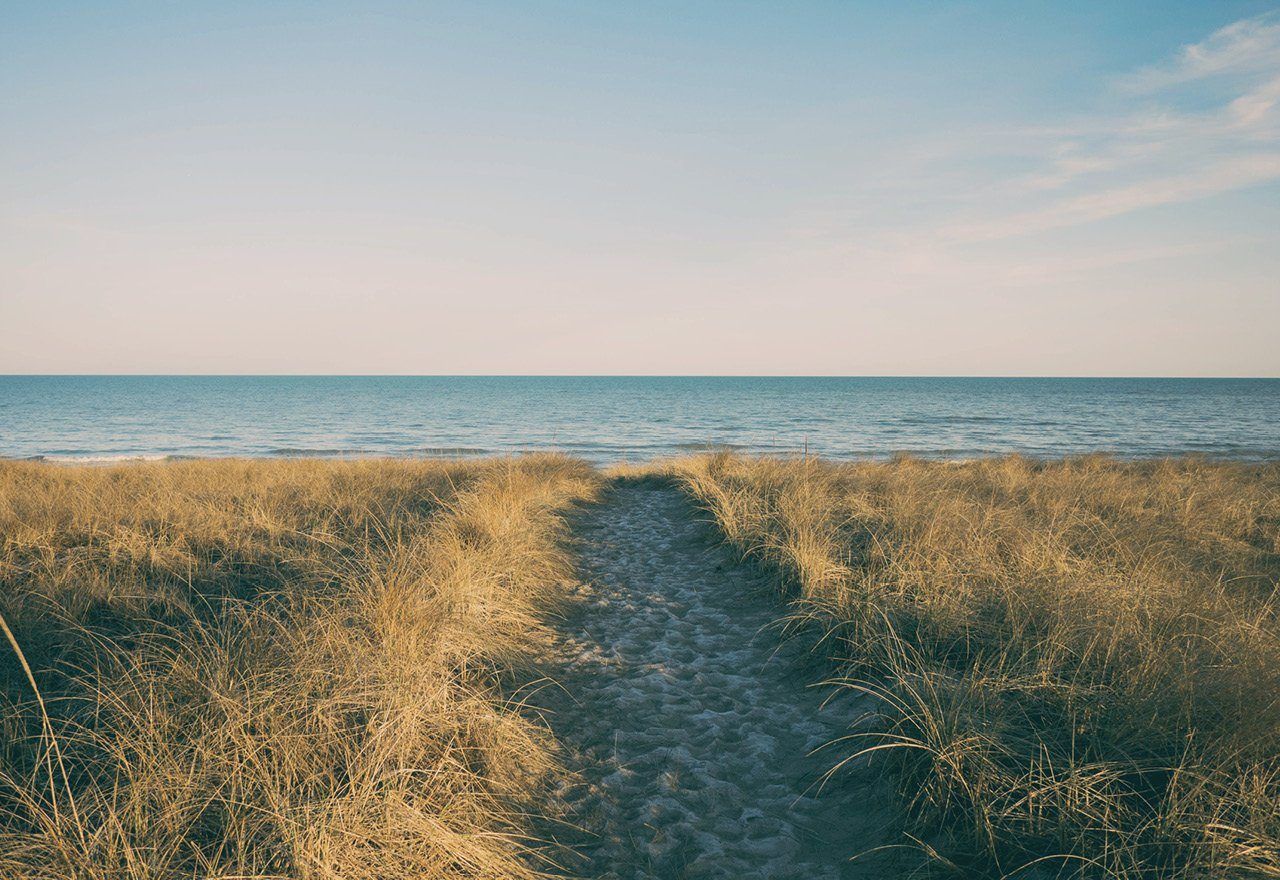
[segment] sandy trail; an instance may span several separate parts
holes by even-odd
[[[560,809],[577,830],[562,827],[545,831],[573,849],[563,860],[569,873],[587,878],[834,878],[864,876],[869,866],[848,862],[849,855],[876,845],[886,793],[871,780],[845,773],[818,792],[818,780],[834,759],[810,751],[844,733],[859,709],[848,695],[822,708],[824,692],[806,685],[822,676],[801,646],[781,643],[773,624],[780,612],[776,596],[751,568],[736,564],[678,489],[653,482],[621,482],[578,522],[583,575],[580,600],[558,626],[553,673],[560,687],[546,687],[536,697],[577,775],[556,792]]]

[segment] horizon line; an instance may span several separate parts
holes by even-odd
[[[0,378],[353,378],[528,378],[532,379],[563,378],[774,379],[1114,379],[1221,380],[1280,381],[1280,375],[1224,375],[1118,374],[924,374],[868,373],[864,374],[754,373],[333,373],[311,372],[285,373],[176,373],[120,372],[87,373],[77,372],[33,373],[0,373]]]

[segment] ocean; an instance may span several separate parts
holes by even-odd
[[[900,451],[929,457],[966,458],[1013,452],[1046,457],[1102,451],[1132,458],[1191,453],[1250,460],[1280,459],[1280,379],[758,377],[4,376],[0,378],[0,457],[78,461],[176,457],[389,456],[478,455],[554,449],[602,463],[657,457],[713,448],[787,454],[804,452],[837,458],[884,457]]]

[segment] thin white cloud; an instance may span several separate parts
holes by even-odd
[[[1228,108],[1231,115],[1239,126],[1245,127],[1260,126],[1272,118],[1272,114],[1280,98],[1280,76],[1276,76],[1255,89],[1231,101]],[[1274,130],[1265,133],[1269,136],[1274,134]]]
[[[1023,131],[1014,140],[1025,147],[1025,160],[1039,167],[1007,180],[987,181],[987,194],[974,199],[969,217],[942,224],[938,231],[942,242],[984,241],[1026,235],[1108,219],[1144,209],[1181,203],[1280,180],[1280,16],[1271,14],[1230,24],[1201,42],[1183,48],[1171,62],[1139,72],[1121,80],[1134,106],[1127,112]],[[1188,84],[1214,77],[1216,99],[1192,112],[1181,107]]]
[[[996,219],[952,226],[944,232],[944,238],[965,242],[987,241],[1031,234],[1107,219],[1143,209],[1185,202],[1280,179],[1280,151],[1271,153],[1229,158],[1187,172],[1094,191],[1056,202],[1046,207],[1003,216]]]
[[[1280,13],[1273,12],[1235,22],[1220,29],[1201,42],[1184,46],[1172,60],[1140,70],[1122,79],[1119,84],[1122,89],[1137,93],[1147,93],[1210,77],[1273,68],[1280,49]]]

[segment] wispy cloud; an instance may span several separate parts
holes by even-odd
[[[970,215],[944,223],[937,231],[942,241],[982,241],[1028,235],[1102,220],[1146,209],[1191,201],[1280,179],[1280,14],[1273,13],[1229,24],[1197,43],[1183,47],[1172,59],[1120,78],[1118,91],[1127,105],[1114,113],[1017,131],[1009,138],[1033,170],[1006,179],[987,181],[989,197],[974,200]]]
[[[1274,69],[1280,48],[1280,14],[1274,12],[1232,23],[1216,31],[1203,41],[1185,46],[1171,60],[1139,70],[1121,80],[1120,87],[1133,93],[1147,93],[1214,76],[1246,73],[1252,71]]]
[[[992,220],[954,225],[947,230],[947,236],[960,241],[982,241],[1036,233],[1110,218],[1143,209],[1179,203],[1280,179],[1280,150],[1275,152],[1227,158],[1187,172],[1143,180],[1129,185],[1103,188],[1059,201],[1042,208],[1010,214]]]

